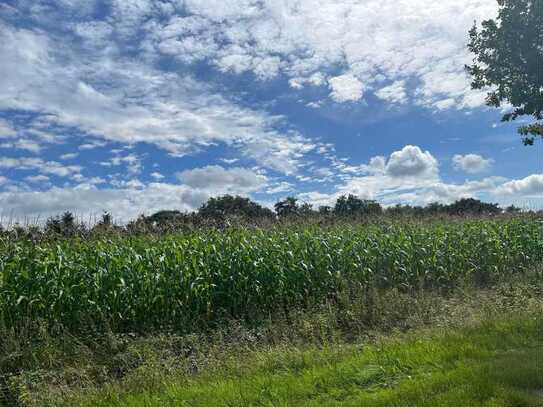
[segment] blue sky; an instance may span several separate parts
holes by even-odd
[[[471,58],[466,48],[467,32],[474,22],[496,16],[496,0],[201,0],[68,0],[46,1],[4,0],[0,5],[0,209],[2,218],[40,219],[67,209],[90,218],[108,210],[120,221],[162,209],[193,210],[211,196],[226,193],[245,195],[269,206],[289,194],[318,206],[332,203],[341,194],[351,193],[389,205],[398,203],[425,204],[434,201],[450,202],[461,197],[474,197],[503,204],[540,207],[543,194],[540,145],[523,147],[513,125],[500,124],[501,111],[484,106],[485,92],[472,91],[463,67]]]

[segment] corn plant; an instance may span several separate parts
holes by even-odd
[[[208,230],[161,237],[137,236],[81,240],[76,238],[50,242],[33,243],[25,240],[5,240],[0,242],[0,319],[5,326],[12,327],[32,321],[42,321],[77,329],[107,325],[116,331],[152,329],[188,329],[195,324],[209,324],[225,318],[253,319],[324,302],[355,290],[396,288],[401,290],[442,289],[465,283],[486,285],[542,261],[543,253],[543,225],[536,220],[520,218],[495,220],[447,221],[420,223],[399,222],[376,225],[347,225],[328,227],[283,226],[269,229],[246,229]]]

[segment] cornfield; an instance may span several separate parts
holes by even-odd
[[[170,328],[182,328],[195,323],[214,321],[224,318],[251,318],[285,310],[310,306],[372,287],[377,289],[396,288],[401,290],[442,289],[465,283],[485,285],[537,263],[543,259],[543,226],[538,220],[519,218],[495,220],[471,220],[459,222],[395,223],[376,225],[345,225],[326,228],[313,226],[280,227],[268,229],[235,228],[224,230],[209,230],[161,237],[139,236],[91,239],[73,239],[35,243],[29,241],[8,239],[0,242],[0,323],[12,328],[33,320],[77,329],[83,326],[108,326],[117,331]]]

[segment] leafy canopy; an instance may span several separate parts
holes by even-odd
[[[526,115],[533,116],[535,120],[532,124],[520,127],[519,131],[526,145],[532,145],[536,137],[543,137],[543,103],[543,0],[498,0],[499,10],[497,18],[484,21],[480,30],[475,25],[470,32],[469,50],[475,54],[473,64],[465,67],[472,78],[472,89],[481,89],[491,87],[486,100],[488,106],[499,107],[509,104],[513,107],[511,111],[503,116],[502,121],[509,122]]]

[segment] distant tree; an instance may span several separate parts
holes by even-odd
[[[475,215],[492,214],[496,214],[501,213],[501,210],[497,204],[486,203],[476,199],[470,198],[465,199],[461,199],[457,201],[450,205],[446,206],[446,210],[448,214],[455,215]]]
[[[288,197],[283,200],[278,202],[274,205],[275,211],[278,217],[283,218],[288,217],[295,216],[299,214],[299,208],[297,199],[293,197]]]
[[[108,227],[112,226],[113,222],[112,219],[112,215],[108,212],[104,212],[102,215],[101,219],[98,224],[104,227]]]
[[[301,216],[306,216],[306,217],[314,215],[316,213],[313,209],[313,205],[309,203],[305,203],[305,201],[303,204],[299,206],[298,214]]]
[[[161,210],[147,217],[144,217],[146,223],[152,224],[160,226],[161,225],[165,225],[172,224],[178,222],[183,219],[184,215],[183,213],[177,210]]]
[[[505,208],[505,212],[509,214],[517,214],[521,212],[523,210],[520,208],[515,206],[515,205],[511,205]]]
[[[116,231],[121,231],[122,227],[114,225],[112,215],[108,212],[103,212],[101,218],[94,226],[91,230],[91,232],[100,234],[100,233]],[[127,225],[127,230],[132,228],[133,221]]]
[[[497,18],[483,21],[481,31],[475,25],[470,32],[469,50],[475,55],[472,65],[465,67],[473,79],[472,89],[490,88],[486,101],[488,106],[499,107],[505,104],[513,105],[513,110],[503,116],[502,122],[512,121],[522,116],[529,115],[534,117],[535,122],[529,125],[520,127],[519,131],[526,145],[532,145],[536,137],[543,137],[543,124],[539,122],[543,119],[543,0],[498,0],[499,10]]]
[[[71,212],[67,211],[60,216],[51,217],[46,220],[44,231],[48,234],[68,236],[74,235],[78,231],[81,229],[81,225],[77,225],[74,216]]]
[[[431,215],[435,215],[448,212],[447,211],[447,207],[444,205],[438,202],[432,202],[425,207],[424,210],[425,213]]]
[[[382,214],[382,208],[380,204],[372,200],[363,200],[354,195],[350,194],[349,196],[341,195],[337,200],[333,211],[335,215],[342,216],[373,215]]]
[[[398,216],[404,216],[413,215],[417,207],[413,207],[409,205],[407,205],[397,204],[397,205],[390,207],[388,207],[385,211],[387,215]]]
[[[318,209],[318,213],[322,215],[330,215],[332,212],[332,208],[329,206],[320,206]]]
[[[211,219],[223,219],[236,216],[250,220],[267,219],[273,218],[274,216],[273,212],[269,209],[264,207],[248,198],[237,196],[225,195],[214,198],[211,198],[199,208],[198,213],[201,217]]]
[[[73,229],[75,226],[75,219],[74,215],[71,212],[67,211],[62,214],[61,219],[61,226],[65,229]]]
[[[60,218],[57,216],[55,217],[49,217],[46,221],[44,231],[45,229],[46,234],[61,234],[62,230]]]
[[[335,205],[333,209],[333,213],[336,215],[340,215],[340,216],[349,214],[350,210],[349,206],[347,202],[347,198],[345,195],[341,195],[336,201]]]

